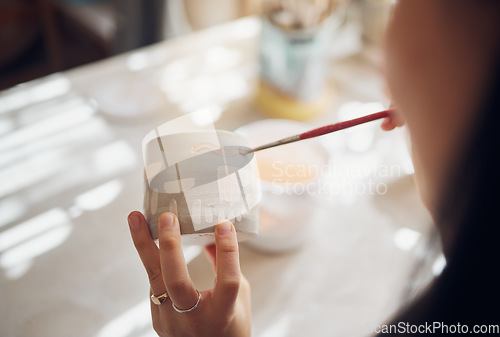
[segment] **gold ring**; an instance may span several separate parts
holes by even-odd
[[[169,296],[167,292],[164,293],[158,296],[152,295],[150,296],[151,300],[154,304],[159,305],[163,304],[164,302]]]
[[[196,309],[198,306],[200,302],[201,298],[201,294],[197,289],[196,291],[198,295],[198,298],[196,303],[191,308],[187,309],[181,309],[176,306],[172,300],[172,306],[176,312],[181,313],[187,313],[192,311]]]

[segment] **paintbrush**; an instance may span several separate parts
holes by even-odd
[[[331,133],[348,128],[383,118],[389,117],[393,111],[393,109],[389,109],[354,119],[320,127],[306,132],[289,137],[276,141],[251,149],[241,149],[240,153],[244,155],[254,152],[299,141],[312,138]]]

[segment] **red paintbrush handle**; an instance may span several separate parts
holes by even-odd
[[[330,133],[344,129],[375,120],[383,118],[389,117],[393,110],[394,109],[387,109],[389,110],[382,111],[358,118],[325,126],[312,130],[303,133],[299,135],[301,140],[315,137]]]
[[[355,119],[334,124],[322,127],[305,132],[301,134],[292,136],[257,147],[253,149],[243,150],[239,152],[243,155],[282,145],[291,143],[305,139],[312,138],[344,129],[361,124],[375,120],[388,117],[393,113],[393,109],[383,111],[379,112]]]

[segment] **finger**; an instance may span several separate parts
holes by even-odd
[[[392,113],[390,117],[388,117],[384,118],[382,124],[381,123],[381,128],[386,131],[390,131],[396,128],[396,127],[400,127],[405,125],[405,121],[400,114],[397,113],[397,109],[396,111]]]
[[[389,117],[383,119],[383,121],[381,125],[381,128],[385,131],[390,131],[394,129],[395,129],[396,126],[394,122],[394,118],[397,113],[396,106],[394,101],[391,101],[391,103],[389,109],[391,109],[391,112]]]
[[[198,296],[193,283],[189,276],[187,267],[185,262],[180,240],[180,231],[178,219],[173,213],[167,212],[160,215],[158,223],[161,268],[164,282],[171,299],[178,308],[185,309],[192,307],[198,301]]]
[[[204,250],[208,259],[211,264],[214,271],[215,273],[216,271],[216,248],[215,244],[210,244],[212,245],[205,246]]]
[[[394,118],[393,119],[393,123],[397,126],[395,127],[400,127],[405,125],[407,123],[401,114],[395,114]]]
[[[216,281],[214,289],[214,301],[218,302],[219,308],[229,308],[235,303],[239,290],[241,274],[240,270],[238,244],[235,229],[231,222],[226,220],[216,226],[215,234],[216,252]]]
[[[403,116],[399,111],[399,110],[394,101],[392,101],[390,105],[391,112],[390,117],[391,122],[395,127],[399,127],[404,126],[406,122]]]
[[[386,117],[388,118],[384,118],[382,124],[381,123],[381,128],[385,131],[389,131],[393,130],[396,126],[391,117]]]
[[[128,219],[130,229],[132,238],[137,251],[146,270],[148,276],[152,291],[154,295],[162,295],[166,290],[162,277],[160,260],[158,248],[151,237],[146,219],[144,217],[141,212],[134,211],[129,214]]]
[[[155,316],[156,318],[159,314],[160,306],[159,306],[151,301],[150,302],[151,312],[153,320],[154,322],[155,320]],[[151,288],[150,290],[150,296],[153,295],[160,295],[158,294],[154,294]]]

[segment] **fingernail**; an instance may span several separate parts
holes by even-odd
[[[169,228],[173,227],[175,219],[174,220],[174,215],[170,213],[165,213],[161,215],[159,221],[160,219],[160,224],[162,228]]]
[[[231,234],[232,224],[230,221],[226,220],[216,225],[217,234],[222,236],[229,235]]]
[[[130,214],[128,218],[129,226],[133,229],[137,229],[140,225],[140,219],[137,215],[133,214]]]

